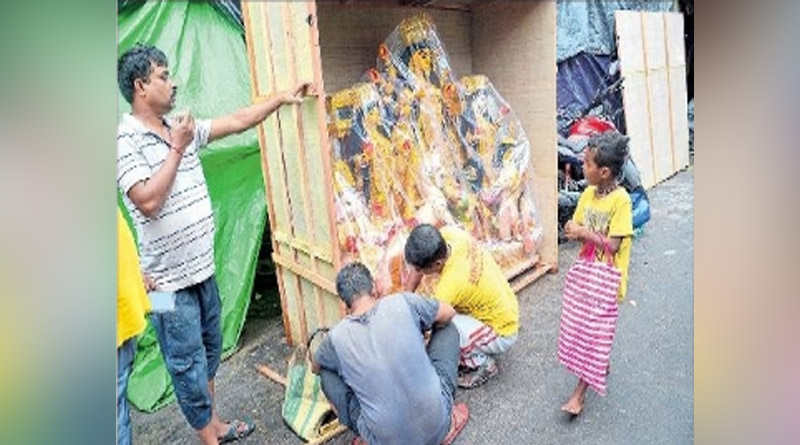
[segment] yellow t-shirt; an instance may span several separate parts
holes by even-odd
[[[121,212],[118,207],[117,212],[118,227],[117,232],[118,237],[117,260],[117,348],[126,340],[142,333],[146,326],[145,315],[150,308],[150,303],[146,293],[140,268],[137,252],[132,234]]]
[[[633,233],[631,198],[623,187],[618,187],[611,193],[603,197],[597,198],[595,194],[596,186],[589,186],[581,195],[573,216],[575,222],[607,237],[623,237],[620,246],[613,258],[613,264],[621,273],[621,281],[617,300],[622,301],[625,297],[627,289],[628,269],[631,250],[631,237]],[[606,260],[603,249],[596,248],[597,261]]]
[[[456,227],[449,226],[440,229],[443,238],[450,247],[450,255],[445,264],[438,280],[434,286],[434,295],[437,299],[447,302],[453,306],[457,312],[470,315],[494,329],[499,336],[507,336],[515,334],[518,330],[519,323],[518,300],[502,271],[489,252],[482,249],[470,234]]]

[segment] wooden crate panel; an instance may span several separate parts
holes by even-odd
[[[686,80],[686,68],[684,38],[684,24],[682,14],[663,14],[666,39],[666,46],[670,92],[670,104],[672,117],[673,150],[675,162],[674,169],[679,170],[689,166],[689,141],[688,118],[688,98]]]
[[[674,13],[663,14],[665,26],[665,32],[667,48],[667,63],[669,67],[686,67],[685,57],[684,30],[684,20],[682,14]]]
[[[344,316],[344,305],[336,294],[323,290],[322,291],[323,302],[324,308],[326,325],[331,326],[333,325]]]
[[[649,13],[620,11],[615,13],[621,71],[624,78],[623,100],[626,118],[626,125],[631,142],[631,154],[640,171],[644,187],[649,188],[688,165],[688,122],[686,106],[685,67],[683,43],[682,19],[678,13]]]
[[[673,154],[671,144],[671,137],[669,99],[669,86],[667,82],[667,71],[662,69],[648,72],[648,84],[650,105],[649,109],[651,130],[652,150],[654,155],[655,173],[656,182],[660,182],[674,174],[673,165]]]
[[[335,291],[334,280],[339,261],[333,206],[330,145],[327,138],[324,94],[350,85],[359,79],[366,68],[374,65],[378,46],[404,17],[419,12],[418,8],[387,7],[377,3],[368,6],[350,2],[320,5],[313,1],[243,2],[243,11],[253,87],[253,101],[257,102],[300,81],[314,81],[321,95],[299,105],[285,106],[258,127],[273,244],[273,255],[280,289],[286,335],[290,345],[305,341],[314,328],[332,325],[343,316],[343,306]],[[523,286],[551,267],[543,261],[557,263],[556,211],[555,34],[555,4],[551,2],[507,2],[472,2],[472,10],[426,10],[432,15],[456,75],[487,74],[517,113],[532,145],[531,167],[534,179],[538,217],[545,230],[540,263],[532,257],[529,265],[515,270],[515,286]]]
[[[638,12],[630,11],[616,11],[615,17],[617,36],[617,49],[620,60],[622,62],[620,67],[622,76],[628,76],[634,73],[643,73],[645,69],[644,53],[642,35],[642,26],[641,17]]]
[[[289,42],[292,48],[292,52],[294,56],[295,75],[298,80],[303,81],[313,81],[315,77],[312,60],[314,56],[312,47],[310,27],[313,22],[313,18],[309,19],[310,12],[308,2],[293,1],[287,2],[287,11],[289,25],[288,29],[292,36]]]
[[[647,71],[663,71],[667,66],[663,13],[643,12],[641,15],[643,30],[643,35]]]
[[[647,79],[644,71],[626,76],[623,82],[623,99],[625,111],[627,135],[630,139],[629,144],[630,154],[640,173],[643,186],[649,188],[656,184],[654,161],[651,141],[648,104]]]
[[[306,321],[307,331],[309,334],[319,327],[323,325],[322,317],[323,313],[322,303],[316,286],[307,280],[301,278],[300,283],[300,290],[302,297],[304,314],[306,314]],[[303,338],[303,342],[307,342],[307,337]]]
[[[277,240],[287,242],[292,232],[292,225],[290,219],[287,186],[285,182],[286,178],[281,150],[281,142],[278,124],[277,116],[273,114],[262,123],[263,139],[261,143],[262,165],[268,187],[272,192],[270,196],[270,205],[272,216],[270,223],[273,235]]]
[[[650,121],[651,141],[654,158],[656,182],[660,182],[674,174],[670,120],[671,114],[669,106],[669,87],[667,73],[664,27],[662,13],[642,13],[643,37],[644,41],[645,61],[647,69],[647,77]]]
[[[555,87],[557,70],[555,47],[555,2],[505,2],[474,6],[472,25],[473,65],[474,73],[487,75],[500,94],[506,99],[521,123],[531,146],[531,168],[538,218],[544,230],[543,241],[538,252],[542,261],[555,266],[558,261],[557,228],[557,187],[556,92]]]
[[[324,126],[324,100],[321,96],[307,98],[299,105],[284,106],[258,126],[273,245],[273,259],[276,265],[287,339],[291,345],[305,340],[310,330],[334,320],[328,315],[339,315],[333,284],[336,257],[332,238],[333,210],[329,192],[330,174],[325,165],[324,154],[326,149]],[[289,88],[300,81],[314,82],[321,89],[319,50],[316,40],[313,2],[244,2],[243,11],[253,87],[253,101],[257,103],[268,99],[270,95]]]
[[[627,134],[630,139],[629,145],[631,156],[640,172],[642,182],[645,188],[649,188],[656,184],[654,163],[650,133],[648,93],[644,51],[642,22],[640,13],[632,11],[617,11],[615,15],[621,75],[623,76],[623,104],[625,111]]]
[[[685,67],[678,67],[669,69],[672,121],[673,147],[675,163],[674,168],[675,171],[685,168],[689,165],[689,147],[688,97],[687,88],[685,80]]]
[[[327,143],[321,139],[319,128],[325,124],[321,124],[316,104],[308,101],[301,106],[303,125],[303,141],[306,164],[305,186],[307,190],[308,206],[313,233],[308,233],[314,241],[313,248],[316,254],[329,262],[333,262],[331,241],[333,236],[331,232],[331,226],[328,222],[330,204],[325,191],[329,191],[332,182],[325,173],[323,163],[318,161],[324,158],[325,154],[329,149]]]
[[[306,322],[306,312],[303,310],[304,306],[303,296],[300,290],[300,277],[294,272],[283,266],[276,266],[281,272],[279,276],[282,277],[283,287],[285,294],[282,298],[285,302],[285,320],[288,320],[288,325],[283,326],[287,333],[287,341],[291,344],[298,344],[308,338],[308,332]]]
[[[273,90],[272,71],[269,42],[263,20],[258,19],[251,21],[252,25],[246,28],[246,37],[249,43],[248,48],[250,53],[251,65],[251,71],[254,67],[256,69],[250,73],[254,89],[254,96],[264,95]],[[263,3],[259,2],[247,2],[243,4],[243,14],[247,16],[259,18],[263,17]]]

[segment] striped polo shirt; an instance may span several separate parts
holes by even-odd
[[[154,280],[161,291],[176,291],[201,282],[213,275],[215,270],[213,245],[215,228],[211,204],[199,156],[199,148],[207,143],[211,125],[211,120],[196,120],[194,139],[185,151],[169,194],[158,214],[151,218],[146,216],[133,204],[127,193],[133,185],[154,175],[165,162],[170,146],[163,138],[148,128],[131,114],[125,114],[118,126],[117,143],[117,183],[135,226],[138,237],[139,255],[142,270]],[[165,118],[164,123],[169,127],[169,121]]]

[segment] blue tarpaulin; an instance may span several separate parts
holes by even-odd
[[[582,52],[592,54],[609,55],[613,53],[616,46],[614,29],[615,25],[614,12],[620,10],[663,12],[677,10],[676,1],[592,0],[579,1],[557,0],[557,61],[561,62]]]

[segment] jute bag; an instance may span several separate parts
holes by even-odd
[[[284,402],[282,408],[282,417],[287,424],[298,436],[307,441],[317,439],[338,427],[339,423],[332,406],[325,396],[322,390],[320,377],[312,372],[309,352],[311,344],[317,334],[327,331],[327,329],[319,329],[312,334],[306,345],[296,348],[289,360]]]

